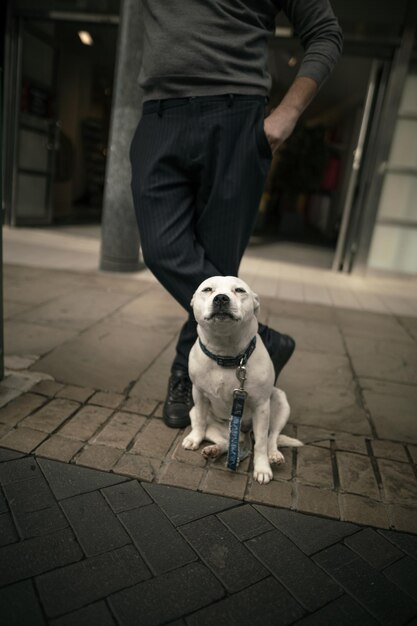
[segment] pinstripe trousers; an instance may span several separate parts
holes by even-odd
[[[272,157],[272,153],[263,125],[268,97],[255,95],[228,94],[216,96],[202,96],[146,101],[130,147],[130,157],[132,169],[132,191],[144,262],[157,279],[188,313],[188,318],[179,334],[173,368],[188,371],[188,354],[197,337],[196,324],[190,304],[193,293],[202,281],[213,275],[238,275],[240,262],[251,235]],[[260,326],[260,332],[267,327]]]

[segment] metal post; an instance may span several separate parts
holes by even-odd
[[[139,261],[139,234],[133,204],[130,184],[131,180],[131,170],[129,158],[129,147],[141,113],[141,93],[138,82],[142,49],[142,3],[137,0],[124,0],[121,4],[121,18],[119,29],[115,77],[113,92],[112,115],[106,173],[102,221],[100,269],[111,271],[136,271],[142,267]]]

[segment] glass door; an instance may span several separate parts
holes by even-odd
[[[59,142],[59,123],[55,115],[56,51],[47,28],[53,27],[52,23],[46,24],[45,30],[40,29],[29,21],[20,18],[16,46],[15,117],[15,126],[11,156],[12,160],[11,223],[15,225],[33,225],[50,223],[52,218],[51,195],[56,152]]]

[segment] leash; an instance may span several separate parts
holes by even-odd
[[[229,443],[227,459],[227,468],[235,472],[239,462],[239,446],[240,424],[244,408],[244,404],[248,394],[244,389],[244,386],[246,378],[246,370],[244,358],[243,356],[236,371],[236,375],[240,383],[239,389],[234,389],[233,396],[233,401],[230,419],[229,420]]]
[[[227,459],[227,468],[233,471],[235,471],[239,463],[239,445],[240,425],[243,413],[245,401],[248,395],[244,388],[246,377],[246,363],[254,350],[256,345],[256,334],[250,342],[245,351],[234,357],[228,356],[219,356],[209,351],[199,337],[199,344],[201,349],[207,356],[216,361],[219,366],[226,367],[237,367],[236,376],[240,383],[240,387],[233,390],[233,401],[231,413],[229,420],[229,443]]]

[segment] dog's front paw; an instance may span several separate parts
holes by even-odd
[[[218,457],[221,453],[220,448],[216,445],[211,445],[203,448],[202,452],[201,452],[203,456],[207,459],[211,458],[213,459]]]
[[[254,467],[253,478],[260,484],[266,484],[270,482],[273,478],[273,474],[271,468],[267,465],[260,465]]]
[[[193,436],[189,435],[188,436],[184,438],[182,442],[182,446],[184,449],[191,450],[196,450],[199,448],[200,442],[192,437]]]
[[[268,454],[268,458],[270,463],[273,464],[284,464],[285,462],[285,458],[283,454],[277,449]]]

